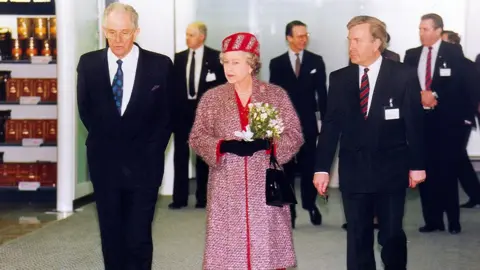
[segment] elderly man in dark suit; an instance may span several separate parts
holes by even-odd
[[[190,157],[190,150],[188,144],[188,137],[194,121],[197,106],[200,99],[207,90],[226,82],[226,80],[219,56],[219,51],[215,50],[204,45],[205,40],[207,36],[207,27],[201,22],[194,22],[187,27],[186,34],[186,41],[188,49],[175,54],[174,62],[175,78],[175,89],[174,94],[175,98],[174,127],[174,180],[173,201],[169,206],[170,209],[180,209],[188,205],[189,185],[188,168]],[[198,155],[196,158],[196,181],[197,185],[196,196],[196,208],[205,208],[206,204],[206,188],[208,176],[208,166]]]
[[[439,15],[431,13],[422,16],[420,24],[420,38],[422,45],[407,51],[405,57],[404,62],[417,70],[419,83],[422,89],[421,94],[421,101],[424,108],[427,157],[426,164],[428,178],[426,182],[420,185],[420,192],[425,226],[418,228],[420,232],[425,233],[445,230],[443,213],[446,213],[449,224],[448,230],[452,234],[461,233],[458,188],[457,178],[462,154],[465,150],[465,131],[466,127],[465,120],[471,118],[473,107],[471,103],[472,99],[470,93],[471,87],[464,55],[459,47],[441,40],[441,35],[443,28],[443,20]]]
[[[164,153],[171,134],[171,117],[172,99],[170,78],[174,75],[172,62],[168,57],[142,49],[134,41],[139,32],[138,23],[138,15],[133,7],[117,2],[108,6],[104,13],[103,30],[108,41],[109,48],[87,53],[81,56],[78,66],[78,106],[80,118],[88,131],[88,136],[86,142],[88,163],[96,201],[105,269],[110,270],[133,269],[151,269],[153,248],[151,230],[159,188],[162,181],[164,169]]]
[[[271,60],[270,65],[270,82],[279,86],[286,90],[290,97],[300,119],[305,143],[300,150],[295,159],[285,165],[285,171],[290,181],[294,182],[296,170],[300,172],[301,180],[301,187],[302,207],[309,212],[311,223],[315,225],[321,225],[322,221],[322,217],[316,205],[317,192],[311,182],[314,171],[314,164],[315,148],[318,135],[318,129],[316,112],[320,112],[321,119],[325,116],[327,95],[326,90],[326,78],[325,65],[322,57],[305,49],[308,43],[309,35],[306,24],[300,21],[292,21],[286,25],[286,39],[289,45],[289,51]],[[292,227],[295,227],[295,221],[296,215],[295,206],[291,205],[292,223]]]
[[[347,270],[372,270],[376,269],[373,247],[373,225],[372,220],[375,212],[378,218],[382,260],[387,270],[405,270],[407,261],[407,240],[402,226],[407,186],[414,187],[425,179],[423,132],[423,112],[420,102],[419,85],[414,72],[405,65],[382,57],[381,53],[386,44],[386,33],[385,24],[376,18],[368,16],[357,16],[348,23],[349,54],[354,64],[331,73],[326,116],[322,124],[317,150],[314,184],[320,194],[325,194],[329,183],[329,172],[339,142],[339,180],[345,214],[348,221],[347,236]]]

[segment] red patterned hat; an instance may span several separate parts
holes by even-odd
[[[229,36],[225,38],[222,42],[222,52],[237,51],[242,51],[252,53],[260,57],[260,45],[256,37],[252,34],[244,32],[239,32],[241,33],[236,33]]]

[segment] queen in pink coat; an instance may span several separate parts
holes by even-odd
[[[296,259],[293,245],[289,206],[277,207],[267,205],[265,195],[266,171],[269,167],[269,141],[257,139],[252,142],[243,141],[235,135],[236,131],[245,130],[249,122],[248,115],[248,104],[259,102],[268,103],[276,107],[284,124],[284,129],[279,138],[273,141],[275,154],[280,164],[284,164],[294,156],[303,143],[301,128],[297,115],[286,92],[278,86],[259,81],[256,77],[260,68],[258,41],[254,35],[247,33],[237,33],[223,39],[221,59],[228,82],[206,92],[199,103],[194,124],[190,135],[189,142],[194,151],[210,165],[207,201],[207,229],[203,265],[203,269],[214,270],[261,270],[284,269],[296,266]]]

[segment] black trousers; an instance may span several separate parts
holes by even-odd
[[[173,202],[177,204],[188,204],[189,186],[189,179],[188,174],[190,155],[190,149],[188,143],[188,137],[190,132],[191,126],[186,125],[185,127],[175,130],[174,135],[174,179]],[[204,204],[206,203],[206,192],[208,177],[208,166],[198,155],[196,158],[196,181],[197,185],[196,196],[197,203]]]
[[[317,197],[317,191],[313,184],[314,169],[315,159],[315,154],[317,135],[310,136],[304,135],[305,142],[296,156],[297,157],[291,160],[291,161],[284,165],[284,170],[288,179],[294,184],[296,171],[300,171],[301,183],[301,193],[302,207],[307,210],[308,210],[315,206],[315,202]]]
[[[443,213],[446,213],[450,228],[460,228],[459,219],[460,213],[459,209],[458,178],[461,153],[465,150],[462,143],[464,139],[464,133],[457,130],[463,127],[452,127],[453,132],[449,134],[441,134],[438,126],[432,121],[438,121],[437,119],[429,121],[427,114],[427,128],[425,129],[426,145],[426,173],[427,177],[425,181],[419,185],[423,216],[425,221],[425,225],[436,228],[444,228]]]
[[[98,216],[105,270],[150,270],[152,266],[153,243],[152,240],[152,222],[154,217],[155,207],[158,196],[158,188],[149,187],[135,188],[121,188],[98,186],[94,186],[94,193]]]
[[[374,253],[374,230],[372,221],[375,212],[377,216],[379,224],[379,242],[382,247],[381,256],[383,262],[386,270],[405,270],[407,263],[407,239],[402,227],[404,212],[406,190],[389,193],[342,193],[342,197],[345,214],[348,222],[347,233],[347,270],[375,270],[376,268]]]
[[[469,139],[471,132],[471,127],[466,125],[464,136],[464,150],[460,158],[459,164],[458,179],[463,189],[468,196],[471,201],[478,203],[480,203],[480,183],[477,175],[473,167],[469,157],[466,149]]]

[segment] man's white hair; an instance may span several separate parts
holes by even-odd
[[[114,2],[114,3],[109,4],[106,8],[103,15],[103,25],[105,28],[107,19],[110,14],[115,11],[124,12],[126,12],[130,15],[132,23],[133,23],[134,29],[138,29],[138,14],[134,8],[132,6],[118,2]]]

